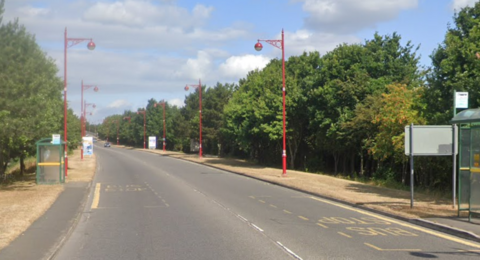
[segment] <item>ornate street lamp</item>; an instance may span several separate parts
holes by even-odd
[[[157,104],[162,106],[163,108],[163,151],[166,151],[166,110],[165,108],[166,102],[163,100],[158,103],[155,103],[154,106],[155,108],[157,105]]]
[[[87,48],[90,50],[94,50],[96,46],[92,39],[90,38],[68,38],[67,35],[67,28],[65,28],[64,39],[64,126],[65,158],[65,176],[69,175],[68,174],[68,158],[67,153],[68,149],[67,142],[67,49],[81,42],[85,41],[89,41],[88,45],[87,43]]]
[[[262,40],[258,39],[258,41],[255,45],[255,50],[260,51],[261,51],[263,47],[260,41],[263,41],[268,43],[277,48],[281,49],[282,51],[282,72],[283,86],[282,90],[283,100],[283,148],[282,155],[283,171],[282,176],[285,177],[287,176],[286,169],[287,164],[286,161],[287,156],[286,153],[286,124],[285,101],[285,65],[284,42],[284,32],[282,28],[282,36],[281,40]]]
[[[201,81],[199,78],[199,83],[198,85],[194,84],[190,85],[186,85],[184,89],[187,91],[189,90],[189,86],[193,87],[198,89],[199,93],[199,135],[200,140],[199,141],[199,156],[201,159],[203,154],[202,147],[202,94]]]
[[[146,110],[140,110],[136,112],[138,113],[136,114],[143,114],[144,116],[144,144],[143,142],[144,146],[144,149],[146,149]]]

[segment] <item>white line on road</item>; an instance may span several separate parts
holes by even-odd
[[[286,247],[282,244],[280,243],[282,242],[277,241],[276,243],[282,248],[285,250],[295,258],[300,260],[304,260],[302,258],[293,252],[293,251]]]
[[[265,231],[264,230],[252,223],[250,224],[256,229],[261,232]]]

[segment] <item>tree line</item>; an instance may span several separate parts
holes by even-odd
[[[408,183],[408,164],[404,152],[404,127],[412,123],[432,125],[448,124],[453,114],[453,91],[469,91],[470,108],[478,107],[479,99],[480,61],[475,55],[479,50],[480,2],[471,7],[466,7],[454,15],[454,22],[447,29],[444,40],[431,54],[432,66],[426,68],[419,65],[418,47],[409,42],[402,44],[400,34],[381,35],[377,34],[360,44],[342,44],[326,54],[311,52],[289,57],[286,61],[286,114],[287,158],[288,168],[402,183]],[[32,154],[35,141],[52,133],[63,133],[62,85],[53,61],[45,56],[33,38],[17,20],[4,24],[0,20],[0,124],[0,160],[3,170],[11,159],[21,159]],[[205,154],[248,159],[269,166],[280,167],[282,151],[282,61],[274,58],[264,68],[251,71],[236,84],[218,83],[213,86],[202,86],[202,146]],[[122,114],[108,116],[103,123],[95,126],[101,138],[107,138],[114,144],[118,136],[120,144],[144,147],[144,110],[146,118],[146,136],[156,136],[160,141],[163,136],[163,106],[154,98],[150,98],[143,111],[126,111]],[[179,107],[166,103],[166,145],[168,150],[190,152],[190,142],[199,138],[199,90],[185,96],[185,106]],[[424,157],[416,161],[415,180],[418,185],[430,188],[449,188],[451,184],[451,161],[440,157]],[[79,120],[69,108],[69,147],[74,148],[80,140]],[[0,17],[5,0],[0,0]]]
[[[412,123],[419,125],[448,125],[453,115],[453,91],[466,91],[470,93],[470,108],[478,107],[479,100],[480,60],[475,56],[480,50],[478,41],[480,33],[476,28],[480,25],[480,3],[467,7],[454,15],[454,23],[447,29],[444,41],[431,53],[432,67],[426,68],[419,65],[418,47],[409,42],[402,44],[400,34],[382,35],[377,34],[360,44],[342,44],[324,55],[317,52],[311,52],[289,57],[286,61],[286,114],[287,160],[288,168],[314,172],[321,172],[408,184],[409,172],[408,158],[404,154],[404,127]],[[283,126],[282,115],[282,61],[274,58],[263,69],[251,71],[236,84],[217,84],[213,86],[202,86],[203,152],[207,154],[248,159],[269,166],[281,167]],[[185,97],[185,106],[180,108],[166,103],[166,142],[168,150],[190,152],[190,141],[199,139],[199,90]],[[138,114],[134,111],[125,111],[123,115],[112,115],[97,127],[100,136],[104,138],[108,135],[115,142],[117,129],[120,143],[139,147],[143,147],[143,114]],[[415,182],[422,187],[449,189],[451,185],[451,160],[440,157],[427,157],[417,159]],[[156,136],[160,147],[163,134],[163,107],[154,105],[160,101],[151,98],[146,105],[146,136]],[[131,121],[123,120],[130,117]]]

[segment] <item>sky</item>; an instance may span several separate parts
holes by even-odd
[[[258,52],[253,49],[258,40],[279,40],[284,29],[285,57],[300,55],[304,52],[317,51],[323,56],[341,43],[353,44],[372,39],[375,31],[382,35],[400,34],[404,45],[409,41],[415,46],[419,46],[420,66],[431,67],[430,54],[443,42],[448,25],[452,25],[455,11],[467,6],[472,6],[477,0],[195,0],[6,0],[3,23],[17,19],[36,37],[36,41],[46,54],[54,60],[58,68],[58,76],[64,80],[64,42],[66,29],[69,46],[67,50],[67,93],[68,105],[80,116],[82,80],[86,86],[97,86],[99,90],[95,92],[93,87],[84,87],[84,98],[87,103],[88,121],[95,124],[101,123],[105,117],[145,107],[149,99],[166,100],[169,104],[183,106],[185,97],[188,93],[184,90],[185,85],[201,84],[208,87],[221,83],[236,83],[254,69],[261,69],[272,59],[281,59],[281,50],[263,42],[263,50]],[[94,51],[87,50],[88,40],[74,44],[74,39],[92,39],[96,46]]]

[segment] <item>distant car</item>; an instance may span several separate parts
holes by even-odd
[[[109,142],[105,142],[104,147],[111,147],[111,144]]]

